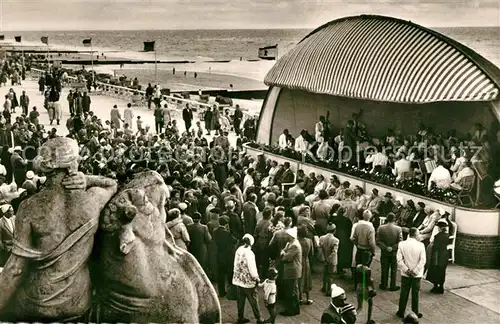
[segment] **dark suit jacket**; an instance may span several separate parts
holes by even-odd
[[[286,169],[281,177],[280,181],[279,182],[280,184],[285,183],[293,183],[295,177],[293,171],[290,169]]]
[[[240,240],[243,236],[244,235],[243,224],[239,215],[233,212],[227,212],[227,216],[229,217],[229,226],[231,234],[237,239]]]
[[[255,227],[256,229],[257,219],[257,209],[255,204],[248,202],[246,202],[243,206],[242,210],[243,216],[243,223],[244,233],[254,235]]]
[[[402,228],[398,226],[393,223],[390,223],[382,225],[378,228],[377,235],[377,244],[381,249],[382,254],[388,254],[395,255],[397,252],[397,248],[400,241],[402,241]],[[392,252],[387,252],[387,247],[392,247]]]
[[[408,218],[407,227],[410,228],[414,227],[417,228],[422,224],[426,217],[426,213],[424,211],[420,211],[419,210],[418,215],[412,215]]]
[[[191,242],[188,248],[189,252],[196,258],[202,267],[206,267],[207,263],[208,253],[208,245],[212,239],[207,226],[199,223],[194,223],[187,226],[188,231],[191,241]]]
[[[214,230],[213,239],[217,246],[217,250],[218,262],[220,266],[225,267],[232,266],[233,262],[235,249],[235,245],[237,241],[231,233],[224,227],[221,226]]]
[[[12,250],[13,240],[13,233],[9,228],[6,222],[5,218],[2,217],[0,220],[0,266],[3,266],[7,260],[10,254],[11,248]]]

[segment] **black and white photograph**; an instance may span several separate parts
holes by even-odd
[[[0,323],[250,323],[265,324],[500,324],[500,1],[489,0],[0,0],[0,163]]]

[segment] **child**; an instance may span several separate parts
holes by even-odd
[[[371,253],[368,251],[363,251],[361,254],[361,264],[356,265],[355,288],[357,295],[357,312],[361,312],[365,299],[368,303],[368,313],[367,324],[372,324],[376,323],[372,320],[373,299],[376,295],[373,280],[371,276],[371,269],[367,266],[371,260]]]
[[[143,128],[143,121],[141,120],[141,116],[137,116],[137,128],[138,132],[142,132],[141,131]]]
[[[270,316],[267,320],[263,322],[268,323],[274,324],[276,316],[276,296],[277,288],[275,280],[276,280],[278,273],[276,269],[270,268],[267,274],[267,279],[258,286],[263,287],[265,304]]]

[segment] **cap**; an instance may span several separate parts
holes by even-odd
[[[331,298],[336,298],[346,293],[344,289],[340,287],[335,284],[332,284],[331,287]]]
[[[22,150],[21,146],[15,146],[14,149],[14,151],[22,151]]]
[[[445,210],[441,207],[437,209],[439,210],[438,211],[441,216],[445,215]]]
[[[388,192],[383,196],[387,198],[392,198],[392,194],[389,192]]]
[[[425,208],[425,203],[420,201],[419,203],[418,201],[418,206],[422,208]]]
[[[293,228],[289,228],[285,230],[286,233],[296,239],[297,237],[297,228],[295,227],[291,227]]]
[[[220,214],[220,212],[221,212],[219,208],[214,208],[210,210],[210,213],[216,214]]]
[[[179,209],[182,211],[186,210],[188,206],[187,205],[186,203],[182,202],[178,204]]]
[[[254,242],[254,237],[250,234],[246,233],[248,234],[246,234],[241,238],[243,239],[247,238],[249,241],[251,246],[253,246]]]
[[[378,195],[379,192],[378,189],[374,188],[373,187],[372,192],[373,194]]]
[[[326,231],[329,232],[334,231],[336,228],[335,224],[331,223],[327,225]]]
[[[34,178],[34,172],[30,170],[30,172],[29,170],[26,174],[26,178],[30,180]]]
[[[446,220],[444,219],[439,219],[437,222],[437,226],[442,227],[447,226],[448,224]]]

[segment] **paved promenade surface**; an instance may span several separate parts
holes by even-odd
[[[436,295],[428,293],[432,284],[423,281],[420,302],[420,306],[423,317],[420,323],[481,324],[493,324],[500,323],[500,270],[476,270],[454,265],[450,265],[447,272],[446,291],[444,295]],[[316,272],[313,276],[313,289],[311,297],[314,301],[314,305],[302,306],[300,316],[288,318],[278,316],[277,323],[318,323],[323,311],[329,303],[329,299],[319,292],[321,285],[321,267],[316,267]],[[400,323],[395,314],[398,304],[399,292],[391,292],[379,291],[375,301],[374,318],[377,323]],[[19,97],[22,90],[26,90],[30,98],[30,106],[38,106],[41,115],[40,122],[48,127],[48,115],[43,106],[43,96],[37,92],[38,87],[36,81],[25,81],[22,86],[13,87]],[[109,119],[109,111],[115,103],[122,109],[126,106],[127,101],[103,96],[93,95],[91,108],[99,118],[104,120]],[[230,301],[224,298],[220,300],[223,311],[223,321],[227,323],[236,321],[236,301]],[[52,126],[58,128],[59,135],[65,135],[67,132],[65,122],[69,115],[68,105],[66,99],[67,91],[65,88],[61,97],[64,113],[64,117],[60,126]],[[154,119],[151,111],[144,107],[134,108],[136,115],[141,115],[145,123],[154,127]],[[346,289],[350,303],[355,303],[352,284],[340,279],[336,283]],[[376,256],[372,266],[377,288],[380,278],[380,264]],[[358,317],[358,323],[366,323],[366,304],[364,309]],[[8,93],[9,86],[0,87],[0,95]],[[253,319],[250,308],[247,302],[246,317]],[[264,317],[268,315],[263,303],[261,301],[261,310]],[[185,128],[178,115],[177,118],[181,131]],[[16,111],[19,115],[20,108]],[[230,137],[234,142],[234,136]]]

